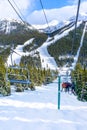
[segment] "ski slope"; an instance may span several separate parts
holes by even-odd
[[[12,95],[7,97],[0,97],[0,130],[66,130],[64,129],[71,130],[87,130],[87,102],[82,102],[77,100],[76,96],[63,92],[61,94],[60,110],[58,110],[58,91],[57,86],[58,88],[57,80],[56,80],[52,83],[47,85],[47,86],[38,87],[37,86],[35,91],[30,91],[30,90],[23,92],[20,93],[14,92],[14,89],[12,89]]]
[[[12,55],[13,62],[14,63],[19,64],[20,62],[21,57],[27,55],[25,56],[29,55],[33,55],[35,51],[38,51],[39,53],[42,65],[42,68],[49,68],[54,70],[58,69],[58,67],[53,57],[50,56],[47,50],[47,47],[52,44],[54,43],[63,37],[68,35],[68,33],[74,29],[74,26],[64,31],[63,33],[55,35],[53,40],[52,40],[48,37],[47,41],[42,44],[42,46],[41,46],[37,49],[31,52],[25,52],[27,53],[23,52],[23,47],[27,45],[28,44],[30,44],[33,40],[34,38],[31,39],[25,42],[24,45],[18,45],[12,54],[11,56],[10,54],[7,61],[8,66],[9,65],[12,65],[11,58],[11,57]],[[77,24],[77,26],[81,26],[80,25],[82,22],[83,21],[79,21]],[[15,53],[16,52],[18,53]]]
[[[7,97],[0,97],[0,130],[66,130],[87,130],[87,102],[82,102],[77,100],[77,97],[72,94],[71,95],[67,93],[63,92],[61,92],[60,105],[60,110],[58,110],[58,84],[56,79],[54,82],[45,86],[43,85],[40,87],[36,87],[36,90],[34,91],[30,91],[30,90],[20,93],[14,92],[14,87],[12,87],[12,95]],[[42,61],[44,57],[44,63],[41,64],[43,65],[41,66],[46,67],[48,63],[48,67],[52,69],[55,68],[56,70],[56,64],[54,63],[54,59],[51,57],[50,56],[47,51],[47,46],[51,44],[52,40],[50,43],[48,39],[39,49],[38,47],[38,52],[39,50],[41,59]],[[53,40],[57,40],[62,37],[66,35],[67,35],[70,30],[67,31],[60,35],[56,35]],[[20,56],[18,58],[17,54],[14,53],[14,57],[16,62],[20,61]],[[67,68],[61,68],[60,70],[60,74],[61,74],[67,71]],[[23,55],[22,48],[22,46],[18,47],[20,48],[17,47],[15,51],[17,51],[17,49],[21,50],[20,53],[20,55]],[[77,54],[75,58],[76,59],[77,59],[79,54],[79,50],[78,50]],[[29,40],[27,44],[31,43],[30,42]],[[8,63],[10,63],[9,60],[8,58]],[[81,46],[80,44],[80,47],[80,50]]]

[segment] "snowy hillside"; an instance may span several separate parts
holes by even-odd
[[[11,32],[15,32],[14,31],[19,29],[19,27],[21,27],[25,30],[29,28],[29,29],[33,28],[26,23],[25,24],[22,22],[18,20],[12,19],[3,19],[1,20],[0,21],[0,33],[3,34],[1,33],[10,34]]]
[[[33,25],[34,27],[47,33],[51,31],[52,32],[61,28],[70,24],[71,23],[73,23],[74,25],[76,18],[76,16],[72,16],[68,19],[66,19],[62,21],[61,20],[57,21],[59,20],[54,20],[50,22],[49,23],[49,28],[47,24],[43,25]],[[87,13],[80,12],[78,19],[78,21],[87,21]],[[49,29],[50,26],[50,31]]]
[[[35,25],[33,26],[39,30],[43,31],[47,33],[50,33],[51,30],[51,32],[55,32],[54,31],[59,29],[65,26],[70,24],[71,22],[75,22],[73,21],[67,21],[69,20],[61,21],[54,20],[49,23],[49,28],[47,24],[43,25]],[[49,29],[50,26],[50,30]]]
[[[57,65],[53,57],[50,56],[47,50],[47,46],[55,42],[61,38],[67,35],[68,35],[69,32],[74,29],[74,26],[73,26],[69,28],[64,30],[64,31],[61,32],[63,33],[55,35],[53,41],[49,36],[46,42],[44,42],[42,46],[35,50],[29,53],[29,52],[24,53],[23,51],[23,47],[27,44],[25,43],[30,44],[32,40],[33,39],[31,39],[24,43],[24,45],[17,46],[12,55],[13,59],[13,63],[14,61],[17,65],[20,61],[21,56],[25,55],[29,55],[29,54],[33,55],[35,51],[38,51],[39,52],[42,64],[42,68],[45,68],[43,67],[47,68],[47,67],[51,69],[58,69]],[[11,65],[11,55],[10,55],[7,62],[9,66],[10,63]],[[79,21],[77,25],[78,26],[83,22],[81,21]],[[15,53],[16,52],[17,52],[21,55],[20,56]]]
[[[13,91],[15,89],[12,89],[12,95],[7,97],[0,97],[0,130],[66,130],[64,129],[71,130],[86,130],[87,128],[87,102],[84,102],[78,101],[76,97],[72,94],[70,94],[63,92],[61,94],[60,110],[58,110],[58,99],[57,94],[58,96],[58,91],[57,89],[58,85],[57,80],[47,86],[37,87],[35,91],[26,91],[22,93],[18,93]]]
[[[2,33],[2,32],[7,34],[11,32],[12,31],[18,30],[17,29],[19,25],[21,26],[25,26],[26,30],[27,28],[32,29],[34,29],[31,27],[34,27],[39,30],[42,31],[46,32],[47,33],[51,31],[52,32],[53,32],[61,28],[70,24],[71,23],[75,24],[73,23],[75,23],[76,16],[72,16],[68,19],[66,19],[62,21],[60,20],[61,21],[56,20],[56,19],[50,22],[49,23],[49,28],[47,24],[41,25],[34,25],[32,26],[26,23],[25,24],[22,22],[18,20],[12,19],[4,19],[0,20],[0,33]],[[81,12],[79,15],[79,16],[78,20],[81,21],[87,21],[87,13],[85,13]],[[50,31],[49,29],[50,26]]]
[[[0,96],[0,130],[66,130],[64,129],[71,130],[86,130],[87,128],[87,102],[82,102],[78,100],[76,96],[75,97],[72,93],[62,92],[60,94],[60,111],[58,108],[58,80],[57,78],[54,82],[49,84],[40,86],[41,87],[36,86],[36,90],[34,91],[28,90],[20,93],[16,92],[15,91],[15,86],[11,86],[11,95],[6,97]],[[26,42],[22,45],[18,45],[14,51],[18,53],[13,52],[12,56],[15,63],[19,63],[20,61],[21,56],[26,55],[33,55],[35,51],[38,51],[40,55],[42,65],[43,69],[45,66],[45,68],[49,67],[51,69],[58,69],[53,57],[50,56],[47,51],[47,46],[61,38],[67,35],[70,31],[74,29],[74,26],[71,27],[65,30],[60,34],[56,34],[53,39],[49,37],[48,38],[43,44],[42,46],[41,46],[37,49],[33,51],[24,53],[22,48],[26,45],[28,45],[32,42],[34,38],[32,38]],[[82,41],[84,37],[86,29],[87,24],[86,22],[82,36],[81,41],[77,54],[74,58],[74,60],[73,67],[74,67],[78,58],[81,46],[82,46]],[[63,71],[67,72],[68,66],[67,68],[59,68],[60,75],[61,74],[65,72]],[[11,54],[8,59],[8,64],[11,64]],[[79,26],[82,22],[83,21],[79,21],[77,25]],[[18,57],[17,53],[20,54]]]
[[[13,58],[13,63],[17,63],[17,65],[20,61],[21,56],[23,56],[31,54],[32,57],[32,53],[33,55],[35,51],[38,51],[39,52],[42,64],[43,69],[44,67],[47,68],[58,69],[56,62],[55,63],[54,58],[49,55],[47,51],[47,46],[55,42],[65,36],[68,35],[69,32],[73,30],[75,26],[74,27],[75,20],[75,16],[74,16],[67,20],[61,21],[59,21],[55,20],[50,23],[49,24],[52,31],[53,32],[60,30],[59,32],[54,33],[54,39],[48,37],[48,39],[44,42],[42,46],[41,46],[35,50],[31,52],[29,51],[24,53],[23,50],[23,48],[26,44],[26,42],[31,43],[32,39],[31,37],[29,40],[27,38],[29,37],[26,37],[27,41],[23,44],[25,45],[19,45],[15,48],[14,52],[15,51],[21,55],[17,55],[17,54],[13,52],[12,56]],[[16,33],[16,38],[19,33],[19,29],[20,31],[20,32],[24,34],[23,29],[26,30],[26,24],[25,26],[22,22],[14,20],[1,20],[0,23],[0,33],[4,33],[7,34],[11,32]],[[85,20],[86,22],[87,14],[85,13],[80,13],[79,18],[79,20],[77,26],[79,26],[82,22],[82,20]],[[44,29],[45,32],[49,32],[46,24],[42,29],[40,28],[43,26],[39,26],[38,29],[42,30],[43,29]],[[7,60],[8,65],[11,64],[11,54],[8,58],[8,62]],[[21,35],[24,40],[25,37],[24,35],[24,39],[22,35]],[[19,36],[18,39],[20,39]],[[13,40],[12,42],[15,40],[11,39]],[[60,29],[61,28],[63,29]],[[33,38],[34,40],[34,37]],[[17,44],[17,41],[16,42]],[[20,44],[20,41],[19,42]]]

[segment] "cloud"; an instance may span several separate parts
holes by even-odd
[[[25,17],[26,18],[25,20],[31,24],[46,24],[46,20],[44,15],[43,10],[34,10],[34,6],[35,8],[38,2],[38,0],[10,0],[11,2],[17,10],[18,11],[19,11],[15,5],[14,2],[16,3],[22,13]],[[51,22],[53,20],[57,20],[59,21],[66,20],[74,15],[76,15],[77,6],[78,5],[74,3],[79,2],[77,1],[79,0],[69,0],[67,1],[72,3],[74,4],[68,4],[69,6],[62,7],[62,8],[46,9],[44,10],[46,14],[48,21],[49,22]],[[9,3],[8,0],[0,0],[0,19],[3,18],[19,19],[18,18],[18,16],[17,15]],[[80,12],[87,12],[87,0],[82,0],[85,2],[81,2]]]
[[[11,6],[9,2],[7,1],[9,0],[0,0],[0,19],[3,18],[15,18],[13,19],[17,18],[18,18],[18,17],[14,10]],[[18,7],[22,13],[23,14],[26,16],[27,10],[29,11],[30,8],[31,10],[31,4],[32,4],[34,0],[10,0],[10,1],[14,7],[15,7],[18,12],[19,12]],[[16,6],[15,4],[16,2]]]
[[[15,13],[14,12],[7,1],[5,0],[1,0],[0,3],[0,18],[10,17],[11,15],[12,13],[15,18]]]
[[[87,1],[85,1],[81,4],[80,8],[80,12],[86,12],[87,14]]]
[[[74,5],[78,3],[78,0],[68,0],[67,3],[70,4]]]
[[[77,5],[78,4],[78,0],[68,0],[67,3],[71,5]],[[86,1],[87,0],[82,0],[82,2]],[[81,3],[81,0],[80,1]]]
[[[50,10],[46,9],[44,10],[46,14],[48,21],[49,22],[53,20],[58,20],[59,21],[66,20],[71,17],[76,15],[77,11],[77,4],[75,5],[65,6],[65,7],[53,9],[48,9]],[[44,14],[42,10],[36,10],[30,14],[27,19],[28,19],[28,21],[32,24],[45,24],[46,22]],[[85,2],[82,2],[80,8],[80,12],[87,12],[87,1],[83,1]],[[77,0],[73,1],[76,2],[76,1]]]
[[[55,19],[56,20],[60,21],[65,20],[74,15],[75,15],[76,11],[76,6],[65,6],[67,7],[63,7],[58,9],[56,8],[57,9],[44,10],[46,14],[48,21],[49,22]],[[36,11],[32,12],[32,14],[28,16],[28,21],[33,24],[45,24],[46,22],[44,14],[42,10],[38,11]]]

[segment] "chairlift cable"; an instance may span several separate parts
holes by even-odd
[[[76,33],[77,23],[78,19],[80,6],[81,0],[78,0],[78,4],[77,11],[76,19],[75,26],[75,35]]]
[[[24,19],[25,19],[24,15],[23,15],[18,6],[14,0],[12,0],[14,3],[19,12]]]
[[[13,6],[12,2],[10,0],[8,0],[9,3],[16,13],[21,20],[22,22],[28,26],[28,25],[31,26],[33,29],[37,30],[35,27],[30,24],[28,22],[26,23],[26,20],[24,21],[23,18],[25,19],[24,15],[21,12],[17,4],[15,3],[15,1],[13,0],[14,3],[15,4],[16,8]],[[19,10],[17,11],[16,8]],[[19,11],[19,12],[18,11]],[[19,13],[20,13],[20,14]],[[22,16],[22,17],[21,16]],[[23,17],[23,18],[22,18]]]
[[[45,17],[46,22],[48,26],[50,33],[51,31],[48,21],[45,11],[43,5],[42,0],[40,0],[40,3]]]
[[[78,0],[77,13],[76,14],[75,27],[73,38],[72,43],[72,50],[71,55],[73,53],[74,41],[75,43],[76,37],[76,32],[78,19],[80,6],[81,0]]]
[[[24,21],[18,12],[10,1],[11,0],[8,0],[9,3],[12,7],[18,16],[22,21],[24,24]]]
[[[24,20],[24,24],[26,24],[26,25],[29,24],[27,25],[32,26],[32,28],[38,30],[36,28],[26,21],[26,18],[25,17],[18,6],[14,0],[12,0],[14,3],[19,12],[23,18]],[[26,23],[27,22],[27,24]]]
[[[27,23],[23,20],[23,18],[21,17],[21,15],[24,17],[21,12],[14,0],[13,1],[16,7],[16,8],[13,6],[12,2],[10,0],[8,0],[9,3],[14,10],[18,16],[22,20],[22,22],[27,25],[27,24],[32,27],[33,29],[38,30],[34,27],[31,24]],[[11,48],[12,53],[13,52],[16,53],[17,55],[22,56]],[[17,7],[18,11],[16,10]],[[20,11],[20,14],[19,14]],[[18,11],[19,11],[19,12]],[[20,14],[21,14],[21,15]],[[32,32],[31,32],[32,33]],[[12,55],[12,54],[11,54]],[[12,56],[11,57],[12,57]]]
[[[21,56],[21,55],[12,49],[10,50],[15,53],[20,56]]]

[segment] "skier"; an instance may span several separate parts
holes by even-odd
[[[75,85],[74,81],[72,82],[71,91],[74,95],[75,93]]]

